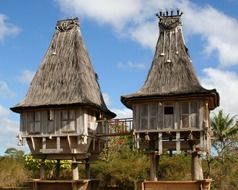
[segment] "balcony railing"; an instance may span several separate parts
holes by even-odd
[[[133,119],[131,118],[124,118],[120,119],[104,120],[98,120],[97,135],[100,136],[117,136],[128,135],[132,134]]]

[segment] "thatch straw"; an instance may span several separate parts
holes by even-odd
[[[122,96],[121,99],[125,105],[130,107],[127,102],[133,99],[151,97],[151,96],[158,97],[174,96],[183,94],[188,96],[192,94],[201,94],[210,96],[210,95],[218,97],[218,93],[214,90],[208,90],[202,87],[199,82],[196,76],[186,47],[183,40],[181,23],[180,16],[182,15],[178,15],[174,16],[161,16],[159,25],[160,27],[160,35],[158,40],[154,57],[153,61],[145,82],[141,89],[137,92],[133,94]]]
[[[38,70],[33,79],[27,95],[24,100],[15,106],[12,110],[18,112],[23,109],[30,107],[37,107],[82,104],[92,106],[100,109],[112,116],[116,115],[108,110],[104,102],[97,79],[96,73],[94,71],[80,32],[78,19],[66,19],[68,20],[58,21],[53,39],[47,52]]]

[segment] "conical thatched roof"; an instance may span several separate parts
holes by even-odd
[[[163,12],[159,17],[160,21],[159,22],[160,33],[153,61],[145,82],[141,89],[136,93],[120,97],[122,101],[126,106],[131,107],[131,101],[135,101],[144,99],[155,98],[159,98],[181,96],[209,96],[214,97],[214,106],[216,107],[219,103],[219,96],[215,89],[211,90],[207,90],[201,86],[196,76],[189,56],[188,51],[185,45],[182,32],[181,15],[178,11],[178,15],[165,15]]]
[[[49,107],[54,106],[81,105],[90,106],[103,111],[109,116],[113,117],[116,115],[108,110],[104,102],[97,79],[97,76],[93,69],[90,59],[83,41],[79,28],[79,22],[77,18],[75,19],[70,19],[59,21],[57,23],[56,30],[49,48],[40,66],[33,79],[27,94],[24,100],[15,106],[12,110],[18,112],[22,110],[34,107]]]

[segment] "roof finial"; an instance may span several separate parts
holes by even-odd
[[[162,16],[163,14],[162,10],[158,13],[161,13],[158,15]]]
[[[170,12],[167,8],[164,12],[161,8],[159,11],[160,12],[155,14],[158,18],[163,17],[177,17],[182,15],[184,13],[179,10],[181,9],[170,9]]]
[[[180,9],[177,9],[177,16],[180,16],[184,13],[180,11]]]
[[[173,10],[171,10],[171,16],[173,16]]]

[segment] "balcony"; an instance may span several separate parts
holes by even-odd
[[[97,121],[98,125],[97,130],[97,136],[119,136],[128,135],[132,135],[133,125],[133,118],[121,118],[121,119],[103,120],[99,120]]]

